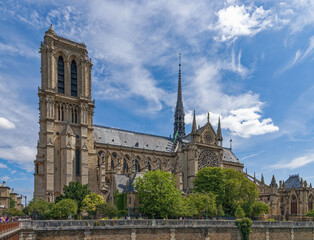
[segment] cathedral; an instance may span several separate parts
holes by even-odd
[[[78,43],[58,36],[51,26],[46,33],[40,47],[41,61],[41,86],[38,90],[40,115],[39,120],[40,126],[34,176],[34,197],[40,197],[52,202],[63,192],[63,187],[73,181],[77,181],[88,185],[90,189],[104,197],[109,202],[114,203],[117,194],[125,194],[128,208],[135,210],[137,204],[132,183],[136,177],[140,177],[144,172],[160,169],[174,174],[178,189],[184,193],[189,193],[193,187],[193,180],[198,171],[205,167],[212,167],[231,168],[241,172],[244,166],[234,154],[231,149],[222,147],[223,140],[220,119],[216,131],[212,125],[208,114],[207,122],[203,127],[197,126],[196,119],[194,114],[191,133],[186,134],[185,129],[184,112],[181,81],[181,61],[179,64],[177,102],[174,117],[174,125],[173,138],[142,133],[102,126],[93,125],[93,118],[95,102],[92,98],[91,72],[92,66],[86,46],[82,43]],[[265,202],[270,202],[270,196],[273,192],[272,187],[268,186],[254,178],[254,182],[258,185],[260,192],[264,192],[260,199]],[[279,197],[278,209],[273,213],[281,214]],[[279,195],[280,190],[273,194]]]

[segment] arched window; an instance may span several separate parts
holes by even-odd
[[[111,164],[111,169],[113,172],[114,168],[114,161],[117,157],[117,154],[116,153],[112,153]]]
[[[313,196],[311,195],[309,197],[308,206],[309,210],[308,208],[309,211],[313,209]]]
[[[76,157],[75,155],[76,163],[76,175],[79,176],[80,174],[80,153],[79,149],[76,149]]]
[[[135,163],[135,170],[136,172],[140,172],[141,171],[139,162],[136,158]]]
[[[123,161],[123,174],[128,174],[128,164],[125,158]]]
[[[296,196],[292,196],[291,201],[291,214],[293,215],[297,215],[297,200]]]
[[[62,56],[59,56],[58,61],[58,72],[57,70],[58,74],[58,93],[60,93],[64,94],[64,62]]]
[[[77,66],[75,61],[73,60],[71,64],[71,96],[77,97]]]
[[[151,171],[151,165],[149,161],[147,163],[147,167],[148,171]]]

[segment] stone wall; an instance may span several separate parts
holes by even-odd
[[[86,240],[91,239],[95,240],[100,239],[107,240],[148,240],[152,239],[165,240],[241,240],[241,234],[233,221],[197,220],[112,220],[98,221],[21,221],[20,224],[21,231],[20,236],[20,240],[39,240],[43,239],[48,240],[52,239],[61,240],[77,240],[82,239]],[[252,228],[253,232],[250,236],[250,240],[268,240],[272,239],[281,240],[314,240],[314,222],[254,222]]]

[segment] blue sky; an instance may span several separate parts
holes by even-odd
[[[180,1],[176,0],[138,1],[12,1],[0,1],[0,180],[5,180],[9,186],[31,198],[33,190],[33,162],[35,158],[38,133],[38,105],[37,88],[40,84],[40,56],[38,51],[45,32],[52,23],[56,34],[86,44],[93,63],[92,77],[93,97],[96,101],[94,120],[95,124],[166,136],[173,134],[173,117],[176,97],[178,66],[178,53],[182,53],[183,100],[186,114],[187,132],[191,130],[192,110],[197,110],[197,124],[204,124],[209,111],[212,123],[216,128],[218,116],[221,116],[225,148],[229,146],[229,139],[233,139],[233,149],[236,155],[246,166],[250,174],[256,173],[258,178],[264,173],[266,183],[270,182],[273,173],[278,181],[287,179],[290,174],[300,174],[304,180],[314,183],[313,169],[314,165],[314,87],[313,83],[314,45],[314,0],[256,1]]]

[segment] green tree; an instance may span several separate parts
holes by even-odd
[[[30,202],[25,211],[29,215],[33,217],[46,218],[47,218],[50,211],[53,205],[53,203],[50,203],[46,201],[41,198],[37,198],[39,199],[34,199],[31,201]]]
[[[236,210],[235,212],[235,216],[238,218],[242,218],[245,217],[245,213],[242,207],[239,205]]]
[[[242,234],[242,239],[245,240],[249,240],[249,234],[253,231],[251,230],[252,226],[252,220],[248,218],[240,218],[242,219],[237,219],[236,222],[237,227],[238,227]]]
[[[57,203],[63,199],[71,199],[76,201],[78,205],[78,210],[80,210],[82,205],[82,202],[85,197],[91,193],[89,189],[87,183],[86,185],[82,185],[81,183],[77,181],[78,182],[71,182],[70,181],[69,186],[64,186],[63,190],[64,194],[57,197],[55,202]]]
[[[112,218],[119,215],[120,213],[116,206],[113,205],[109,203],[105,202],[103,203],[98,206],[96,211],[101,215],[108,216],[106,217]],[[127,211],[126,212],[127,214]]]
[[[87,195],[82,202],[82,205],[81,210],[85,210],[87,213],[93,217],[95,217],[97,213],[98,210],[102,209],[102,208],[105,203],[103,197],[95,193],[90,193],[92,194]]]
[[[140,204],[140,209],[142,213],[149,215],[153,217],[160,217],[162,218],[170,216],[174,216],[176,213],[176,205],[180,200],[180,192],[176,188],[176,183],[173,174],[165,172],[160,170],[150,171],[146,172],[142,178],[137,178],[135,182],[135,186],[138,193]]]
[[[76,201],[71,199],[63,199],[54,205],[49,213],[49,216],[54,219],[68,219],[69,216],[76,215],[78,211],[78,206]]]
[[[204,194],[206,193],[194,193],[189,196],[191,200],[191,204],[196,211],[199,218],[202,216],[200,215],[213,216],[216,212],[216,196],[212,193]]]
[[[205,193],[212,193],[216,195],[217,199],[216,199],[218,204],[220,204],[223,202],[225,194],[225,174],[223,170],[223,169],[216,167],[208,167],[201,169],[197,174],[193,182],[194,186],[193,190],[194,192]]]
[[[9,216],[23,216],[24,214],[22,211],[15,208],[9,208],[11,209],[4,210],[3,214]]]
[[[305,215],[309,217],[314,217],[314,209],[311,210]]]
[[[15,202],[13,198],[11,196],[10,198],[10,208],[15,208]]]
[[[198,172],[195,178],[194,183],[194,187],[193,191],[203,193],[212,193],[216,195],[217,199],[217,206],[221,205],[223,212],[227,215],[234,216],[239,203],[247,216],[252,216],[254,203],[257,201],[258,194],[257,187],[254,183],[247,179],[243,173],[230,169],[213,168],[207,167],[209,168],[204,168]],[[259,212],[254,212],[255,215]]]
[[[250,216],[253,217],[259,216],[260,215],[264,213],[266,214],[269,213],[269,206],[266,204],[265,203],[256,201],[252,205],[252,212]]]

